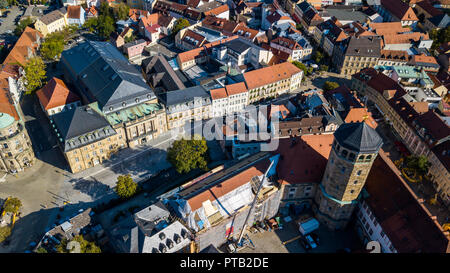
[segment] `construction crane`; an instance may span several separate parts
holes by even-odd
[[[284,245],[285,245],[294,241],[302,237],[302,235],[299,235],[295,237],[288,240],[284,242],[281,243]]]
[[[264,174],[263,178],[260,180],[260,184],[255,194],[255,196],[252,203],[243,225],[239,238],[237,242],[238,247],[243,245],[243,242],[242,242],[245,231],[247,227],[247,223],[258,198],[259,193],[262,188],[264,180],[267,179],[267,175],[269,171],[272,167],[274,163],[272,160],[270,165]]]

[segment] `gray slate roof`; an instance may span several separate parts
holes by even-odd
[[[62,62],[69,72],[70,77],[75,84],[85,95],[91,102],[98,101],[100,109],[105,114],[136,105],[149,100],[155,99],[156,96],[146,83],[140,71],[133,65],[111,44],[107,42],[100,42],[86,41],[73,48],[63,52],[61,59]]]
[[[358,123],[345,123],[339,126],[339,127],[334,134],[336,141],[343,147],[351,150],[356,152],[367,153],[376,153],[381,147],[383,143],[382,139],[374,129],[369,126],[364,122],[360,122]]]
[[[160,98],[162,102],[167,108],[167,113],[172,113],[181,111],[185,111],[187,109],[192,109],[198,107],[202,105],[211,105],[211,100],[210,95],[204,87],[200,86],[194,86],[188,88],[174,91],[170,91],[163,94],[162,93]]]
[[[345,56],[346,54],[347,56],[370,57],[381,57],[381,37],[377,36],[360,36],[358,37],[352,36],[349,41]]]
[[[52,119],[56,127],[59,139],[65,153],[66,152],[79,147],[84,146],[116,134],[115,130],[110,125],[106,119],[88,106],[80,106],[74,109],[61,112],[52,116]]]
[[[245,41],[241,38],[240,39],[238,38],[225,43],[223,45],[232,50],[240,54],[252,47],[252,45]]]
[[[142,61],[142,68],[146,75],[148,82],[155,88],[161,85],[168,91],[178,90],[181,89],[185,89],[186,87],[173,69],[164,57],[158,55],[146,59]]]

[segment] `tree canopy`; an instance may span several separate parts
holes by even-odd
[[[324,91],[328,91],[338,88],[340,86],[337,82],[327,81],[324,84],[323,89]]]
[[[425,175],[427,174],[430,167],[431,167],[431,163],[428,161],[427,157],[423,155],[419,156],[417,156],[411,155],[406,158],[406,161],[407,167],[415,170],[421,175]]]
[[[433,43],[430,51],[432,52],[436,49],[442,44],[445,43],[450,42],[450,26],[448,26],[448,27],[440,29],[432,29],[429,33],[430,38],[433,40]]]
[[[117,179],[116,186],[114,189],[117,194],[120,198],[126,199],[131,197],[136,194],[138,187],[138,183],[134,182],[130,175],[125,175],[127,176],[119,176]]]
[[[32,24],[33,24],[33,20],[29,17],[25,19],[20,21],[16,27],[14,31],[14,34],[19,37],[22,34],[26,27]]]
[[[80,245],[80,253],[101,253],[101,249],[93,242],[88,241],[84,239],[82,235],[77,235],[71,240],[70,241],[78,242]],[[69,242],[65,237],[57,247],[57,252],[60,253],[72,253],[70,252],[75,250],[74,249],[70,250],[66,249]]]
[[[61,54],[64,49],[65,42],[64,38],[64,34],[60,32],[56,32],[49,34],[45,39],[45,40],[41,45],[41,49],[40,49],[42,57],[47,60],[54,60],[60,57]]]
[[[188,20],[184,18],[178,18],[176,21],[172,30],[172,34],[175,35],[181,30],[186,27],[190,26],[190,24]]]
[[[206,144],[206,140],[198,136],[194,136],[194,138],[190,140],[182,139],[175,141],[172,146],[168,150],[167,160],[173,165],[178,173],[186,173],[194,169],[200,168],[207,171],[207,152],[208,148]]]
[[[25,85],[27,90],[26,93],[29,94],[41,87],[44,83],[43,81],[46,79],[46,73],[45,69],[46,67],[43,61],[40,57],[31,57],[25,67],[24,66],[26,83]]]
[[[103,38],[103,39],[107,39],[115,29],[114,20],[111,16],[105,15],[100,15],[98,18],[97,24],[97,28],[99,36]]]
[[[321,52],[317,50],[315,53],[314,57],[314,61],[318,64],[323,60],[324,56],[325,55]]]
[[[300,69],[303,70],[304,74],[304,76],[306,76],[311,74],[313,70],[313,68],[311,67],[308,68],[307,66],[302,63],[298,61],[293,61],[292,64],[293,64]],[[302,78],[305,79],[304,77]]]
[[[3,206],[4,210],[4,211],[17,214],[22,206],[21,200],[16,197],[9,197],[5,202]]]
[[[4,9],[9,5],[8,1],[4,0],[0,0],[0,9]]]
[[[116,20],[125,20],[128,18],[129,14],[129,9],[130,9],[128,5],[124,3],[120,3],[118,6],[113,9],[114,16]]]

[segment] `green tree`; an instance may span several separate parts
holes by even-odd
[[[9,1],[4,0],[0,0],[0,9],[4,9],[9,5],[8,2]]]
[[[414,169],[419,175],[423,175],[422,176],[427,174],[430,167],[431,167],[431,163],[428,161],[427,157],[423,155],[419,156],[417,156],[411,155],[406,158],[406,163],[408,168]]]
[[[39,88],[44,84],[44,80],[46,79],[46,73],[45,69],[46,67],[43,61],[40,57],[34,57],[29,59],[28,63],[24,67],[26,83],[25,86],[27,90],[25,93],[30,94],[34,91]]]
[[[11,228],[8,226],[2,226],[4,227],[0,227],[0,242],[2,242],[8,238],[11,234]]]
[[[176,35],[179,31],[186,27],[190,26],[190,24],[188,20],[184,18],[180,18],[178,19],[177,19],[172,30],[172,35]]]
[[[101,250],[99,246],[98,246],[93,242],[88,241],[84,239],[82,235],[78,235],[74,237],[71,241],[79,242],[80,246],[80,253],[101,253]],[[60,253],[71,253],[69,252],[73,250],[69,250],[68,251],[67,246],[69,242],[65,237],[57,247],[57,252]]]
[[[102,39],[107,39],[115,29],[114,22],[113,18],[109,16],[101,15],[98,18],[97,30],[100,37],[104,38]]]
[[[124,3],[120,3],[115,9],[114,7],[113,13],[114,11],[114,16],[116,20],[124,20],[128,18],[129,16],[129,6]]]
[[[322,61],[324,57],[323,53],[317,50],[315,53],[314,57],[314,61],[318,64]]]
[[[98,18],[96,17],[92,17],[85,21],[85,22],[83,26],[83,28],[87,28],[90,32],[94,32],[96,29],[98,25]]]
[[[445,43],[450,42],[450,26],[448,26],[448,27],[440,29],[432,29],[429,33],[430,39],[434,40],[431,48],[431,52],[435,52],[433,51],[438,48],[441,44]]]
[[[40,51],[43,58],[47,60],[53,60],[59,58],[61,54],[64,49],[65,41],[63,33],[59,32],[55,32],[50,34],[46,37],[44,42],[41,44],[41,48]]]
[[[304,74],[304,76],[307,76],[311,74],[313,70],[313,68],[311,67],[308,68],[307,66],[302,63],[298,61],[293,61],[292,64],[293,64],[300,69],[303,70]],[[302,80],[305,80],[305,77],[303,77]]]
[[[16,27],[14,31],[14,34],[19,37],[22,34],[26,27],[31,25],[32,23],[33,25],[33,20],[29,17],[25,19],[20,21]]]
[[[15,197],[9,197],[5,202],[3,206],[4,210],[4,211],[12,213],[17,214],[22,206],[21,200]]]
[[[120,198],[126,199],[131,197],[136,194],[136,193],[138,189],[138,183],[134,182],[130,175],[125,175],[127,176],[119,176],[117,180],[116,185],[114,188],[115,191]]]
[[[329,91],[335,89],[339,87],[339,84],[337,82],[327,81],[324,83],[323,90],[325,91]]]
[[[206,140],[196,135],[193,139],[189,140],[184,139],[176,140],[173,144],[168,150],[167,159],[175,168],[178,173],[186,173],[194,169],[200,168],[207,171],[207,149]]]
[[[102,2],[100,6],[99,11],[100,15],[107,16],[108,16],[112,17],[113,15],[113,14],[109,5],[107,1],[103,2]]]

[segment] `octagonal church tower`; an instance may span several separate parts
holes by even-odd
[[[378,154],[383,142],[381,138],[376,131],[364,122],[357,123],[348,123],[342,124],[334,134],[335,137],[324,174],[314,199],[313,209],[317,219],[328,227],[333,230],[341,229],[345,228],[349,221],[374,160]]]

